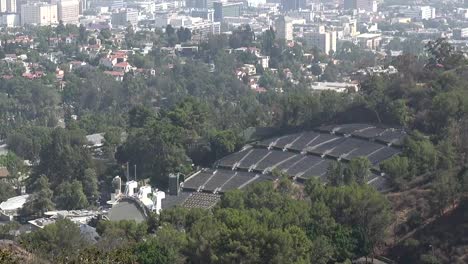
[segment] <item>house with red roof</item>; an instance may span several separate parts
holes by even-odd
[[[123,78],[125,74],[124,72],[114,71],[104,71],[104,75],[105,74],[112,76],[116,81],[123,81]]]

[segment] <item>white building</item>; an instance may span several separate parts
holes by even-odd
[[[315,82],[310,85],[311,90],[316,91],[333,91],[342,93],[345,92],[358,92],[359,90],[359,85],[354,83],[348,83],[342,82],[344,83],[338,82]]]
[[[293,23],[289,18],[282,16],[275,21],[275,27],[278,40],[279,39],[283,39],[287,41],[292,41],[293,39]]]
[[[193,17],[176,15],[164,15],[155,18],[155,26],[158,27],[163,28],[169,25],[176,29],[182,27],[190,29],[192,33],[192,39],[197,40],[204,38],[211,34],[216,35],[220,34],[221,30],[221,22],[214,22],[197,17]]]
[[[57,24],[58,20],[57,4],[51,4],[40,2],[36,2],[34,3],[26,3],[21,6],[21,25],[30,24],[39,25],[41,26]]]
[[[162,208],[162,200],[166,198],[165,192],[155,189],[148,185],[139,186],[137,181],[133,180],[126,182],[124,192],[121,191],[122,184],[120,176],[116,176],[113,180],[114,193],[111,194],[111,199],[107,203],[113,206],[109,211],[109,219],[112,221],[117,221],[132,218],[137,222],[143,222],[146,217],[148,217],[148,213],[151,212],[159,213]]]
[[[405,9],[400,9],[400,13],[404,15],[402,16],[408,17],[413,19],[422,20],[434,19],[436,16],[435,12],[435,8],[434,8],[430,6],[412,6],[414,7],[409,7]]]
[[[16,0],[0,0],[0,12],[5,13],[16,13],[17,11],[17,7]]]
[[[76,24],[80,21],[78,20],[79,16],[80,4],[78,0],[61,0],[57,2],[58,13],[58,17],[59,21],[61,21],[65,24]]]
[[[19,14],[1,14],[0,17],[0,25],[6,27],[16,27],[20,26],[20,18]]]
[[[0,219],[2,219],[8,221],[12,221],[15,216],[18,216],[19,211],[27,201],[30,195],[26,194],[24,195],[16,196],[9,199],[1,203],[0,204]]]

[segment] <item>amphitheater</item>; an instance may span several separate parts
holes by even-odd
[[[379,172],[379,164],[383,161],[401,153],[401,145],[407,133],[402,129],[380,127],[367,124],[344,124],[323,126],[310,131],[271,138],[247,145],[241,150],[218,160],[212,168],[205,168],[189,176],[181,185],[184,192],[197,192],[217,194],[236,189],[242,189],[251,184],[258,182],[275,180],[271,172],[276,169],[284,172],[300,184],[311,177],[317,177],[326,182],[327,168],[333,160],[345,163],[356,157],[367,157],[372,164],[372,174],[367,183],[379,190],[384,190],[388,188],[387,179]]]

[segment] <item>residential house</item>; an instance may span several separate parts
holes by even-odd
[[[111,76],[117,81],[123,81],[124,74],[125,74],[124,72],[114,71],[104,71],[104,73]]]

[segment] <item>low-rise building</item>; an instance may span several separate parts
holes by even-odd
[[[19,212],[23,206],[27,201],[29,197],[28,193],[23,195],[17,196],[8,199],[0,204],[0,219],[4,220],[5,221],[10,221],[14,220],[14,218],[18,216]]]
[[[310,85],[311,90],[316,91],[333,91],[342,93],[343,92],[355,92],[359,91],[359,85],[354,83],[338,82],[315,82]]]
[[[359,46],[362,48],[374,50],[378,49],[380,46],[381,38],[381,34],[375,33],[365,33],[357,36],[357,41]]]

